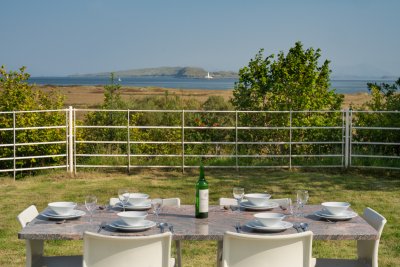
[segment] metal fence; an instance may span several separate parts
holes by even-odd
[[[0,173],[8,172],[12,172],[15,180],[17,172],[31,171],[36,170],[64,168],[68,169],[72,161],[68,161],[73,152],[70,148],[70,141],[68,131],[71,127],[72,121],[69,116],[71,110],[64,109],[62,110],[15,111],[11,112],[0,112]],[[55,117],[56,113],[59,119],[55,124],[42,123],[49,117]],[[48,146],[56,146],[60,149],[51,150],[42,148]],[[54,136],[46,136],[45,132],[50,133]],[[41,153],[42,149],[49,153]]]
[[[75,173],[80,168],[126,168],[128,172],[134,168],[197,168],[201,159],[208,168],[230,168],[238,170],[244,168],[286,168],[319,167],[343,168],[354,167],[400,169],[399,142],[400,125],[385,125],[385,116],[398,117],[399,112],[367,111],[353,111],[349,110],[333,111],[213,111],[187,110],[113,110],[75,109],[71,108],[60,110],[0,112],[0,150],[0,172],[12,172],[15,178],[17,172],[46,169],[65,168],[68,172]],[[18,118],[23,114],[45,114],[50,117],[53,113],[62,114],[62,123],[51,125],[36,125],[27,127],[18,123],[27,121]],[[45,131],[58,130],[57,134],[39,141],[24,141],[30,131]],[[55,153],[40,154],[39,146],[56,145]],[[370,140],[370,136],[381,136],[383,140]],[[376,116],[375,121],[364,114]],[[28,160],[29,164],[23,164],[23,160]],[[23,150],[23,146],[31,148]]]

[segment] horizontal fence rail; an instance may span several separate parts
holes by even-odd
[[[59,110],[14,111],[10,112],[0,112],[0,173],[12,172],[15,180],[17,172],[22,172],[40,170],[65,168],[68,169],[68,159],[70,152],[68,146],[68,128],[72,126],[72,121],[68,120],[69,109],[63,109]]]
[[[0,173],[12,172],[15,179],[17,172],[63,168],[72,173],[76,173],[79,168],[123,168],[129,171],[136,168],[197,168],[201,160],[207,168],[229,168],[238,170],[252,168],[346,168],[350,167],[400,169],[400,127],[397,112],[343,110],[339,111],[215,111],[193,110],[125,110],[75,109],[70,107],[68,109],[54,110],[0,112]]]

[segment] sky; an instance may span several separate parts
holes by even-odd
[[[16,70],[25,65],[32,76],[59,76],[167,66],[188,66],[201,67],[209,71],[225,70],[237,71],[248,63],[260,49],[264,47],[264,56],[285,52],[298,41],[302,41],[304,48],[321,48],[322,60],[329,59],[334,75],[355,75],[374,76],[385,75],[400,76],[400,15],[400,1],[396,0],[224,0],[207,0],[136,0],[66,0],[62,1],[46,0],[2,0],[0,7],[0,65],[4,65],[9,70]]]

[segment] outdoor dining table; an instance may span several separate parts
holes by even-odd
[[[241,232],[250,234],[265,235],[275,235],[296,233],[296,229],[290,228],[282,232],[274,233],[255,232],[243,225],[252,220],[253,220],[253,215],[261,211],[235,211],[218,206],[209,206],[209,217],[205,219],[196,219],[194,215],[195,211],[193,205],[182,205],[179,207],[164,207],[158,218],[159,222],[165,222],[169,225],[173,225],[173,240],[178,240],[178,246],[180,240],[214,240],[218,242],[218,248],[217,259],[220,259],[222,251],[224,233],[227,231],[235,231],[235,225],[238,221],[242,225]],[[154,227],[146,231],[132,232],[123,232],[117,231],[105,225],[118,219],[117,214],[121,209],[108,208],[95,210],[92,222],[90,222],[88,213],[80,218],[72,220],[68,220],[60,224],[53,220],[50,220],[40,215],[18,233],[18,239],[39,240],[78,240],[83,239],[83,235],[85,231],[97,232],[106,235],[131,236],[149,235],[160,233],[160,228]],[[362,217],[358,216],[350,220],[333,222],[327,221],[316,216],[314,212],[321,210],[323,206],[317,205],[306,205],[304,208],[304,217],[286,216],[285,221],[296,223],[304,222],[308,224],[309,230],[313,232],[313,236],[314,240],[375,240],[379,237],[377,231],[365,221]],[[266,212],[274,212],[287,213],[279,208]],[[157,219],[152,213],[146,219],[156,221]],[[77,209],[85,210],[84,205],[79,205]]]

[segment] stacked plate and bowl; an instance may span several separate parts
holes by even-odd
[[[79,210],[75,209],[77,205],[75,202],[68,202],[65,201],[61,202],[54,202],[48,203],[48,207],[41,215],[48,218],[57,220],[73,219],[78,218],[86,214],[84,211]]]
[[[279,213],[263,212],[265,213],[258,213],[254,214],[254,219],[246,224],[247,227],[251,229],[256,231],[269,232],[278,232],[283,231],[294,226],[289,222],[283,221],[286,215]],[[246,201],[241,202],[241,207],[250,210],[270,210],[279,206],[279,204],[270,200],[271,195],[264,193],[251,193],[244,195]]]
[[[269,200],[271,196],[270,194],[264,193],[248,193],[250,194],[245,194],[244,197],[246,200],[241,202],[240,205],[242,208],[250,210],[270,210],[279,206],[279,204],[275,202]]]
[[[144,193],[129,193],[129,199],[127,203],[126,205],[125,203],[125,210],[138,211],[147,210],[151,208],[151,202],[149,198],[149,195]],[[116,207],[123,208],[123,203],[119,202],[118,202]]]
[[[286,217],[284,214],[278,213],[265,212],[263,213],[258,213],[254,214],[254,220],[251,221],[246,224],[247,227],[256,231],[267,232],[280,232],[290,228],[293,227],[293,224],[282,220]]]
[[[129,193],[129,198],[126,204],[124,204],[126,211],[120,212],[116,215],[120,218],[119,219],[109,224],[110,227],[120,231],[141,231],[149,229],[156,225],[156,223],[152,221],[146,220],[148,214],[146,210],[151,209],[151,201],[148,194],[142,193]],[[123,208],[123,203],[118,202],[116,207]]]
[[[154,222],[149,220],[145,220],[148,214],[146,211],[126,211],[124,212],[120,212],[116,215],[120,218],[119,219],[109,224],[110,227],[121,231],[141,231],[149,229],[155,226],[157,224]]]
[[[348,220],[358,216],[355,212],[348,210],[349,206],[350,208],[350,203],[346,202],[324,202],[320,204],[323,206],[322,210],[313,213],[317,216],[324,219],[333,221]]]

